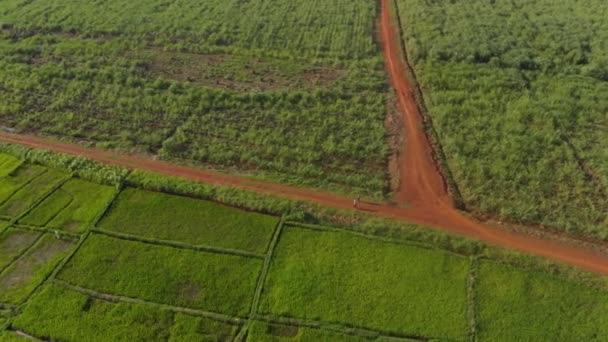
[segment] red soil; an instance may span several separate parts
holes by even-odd
[[[400,167],[402,181],[395,197],[396,204],[380,204],[360,203],[359,208],[376,215],[414,223],[435,228],[489,243],[548,258],[601,274],[608,275],[608,256],[594,250],[556,241],[542,239],[480,223],[470,218],[453,208],[443,179],[432,156],[432,149],[427,138],[414,94],[414,87],[406,76],[406,65],[401,61],[399,31],[392,25],[389,7],[389,0],[382,0],[381,28],[387,68],[399,99],[399,104],[404,117],[404,127],[407,138]],[[39,137],[0,133],[0,141],[12,143],[80,156],[100,162],[169,175],[217,185],[238,187],[244,189],[293,199],[313,202],[326,206],[344,209],[352,209],[353,199],[309,189],[274,183],[181,166],[134,156],[122,155],[104,150],[47,140]]]

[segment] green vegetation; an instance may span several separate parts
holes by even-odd
[[[239,328],[238,326],[220,322],[201,317],[196,317],[178,313],[176,313],[174,319],[174,323],[170,331],[170,342],[193,341],[232,341],[237,334]]]
[[[266,322],[254,321],[251,326],[247,337],[247,341],[256,342],[319,342],[367,342],[371,341],[380,342],[389,341],[389,339],[360,337],[355,335],[347,335],[334,332],[311,328],[302,327],[267,323]]]
[[[183,242],[194,245],[201,245],[255,252],[263,254],[266,250],[274,230],[278,222],[277,218],[256,213],[240,211],[229,207],[210,202],[184,197],[180,197],[156,192],[144,191],[132,188],[127,188],[121,192],[106,216],[100,223],[99,227],[108,230],[131,234],[150,238]]]
[[[464,340],[467,331],[466,310],[466,280],[468,267],[467,259],[441,251],[429,250],[411,246],[386,243],[345,233],[286,228],[283,233],[271,265],[261,302],[260,312],[298,318],[340,323],[390,332],[426,337]]]
[[[25,337],[20,336],[14,332],[10,331],[5,331],[0,333],[0,342],[25,342],[30,341],[32,340]]]
[[[499,218],[521,223],[553,226],[575,233],[590,233],[602,238],[608,238],[608,157],[605,143],[608,139],[608,96],[608,25],[605,2],[601,0],[572,1],[489,1],[483,0],[451,1],[397,0],[408,50],[422,88],[428,109],[451,171],[466,204],[476,210]]]
[[[79,179],[71,179],[54,192],[22,219],[18,222],[36,226],[43,226],[53,229],[63,229],[70,232],[81,232],[87,228],[112,197],[114,192],[114,188],[84,181]]]
[[[53,270],[66,255],[72,245],[70,241],[59,240],[50,235],[45,235],[34,247],[29,250],[0,274],[0,302],[15,304],[20,304],[28,297]]]
[[[233,255],[215,254],[115,239],[102,235],[95,234],[88,238],[75,255],[59,273],[58,277],[71,283],[106,293],[110,293],[173,305],[199,309],[238,316],[245,316],[248,312],[262,261]]]
[[[11,155],[4,154],[0,154],[0,178],[5,177],[11,174],[15,169],[21,165],[22,161],[18,158]]]
[[[0,178],[0,203],[4,203],[6,201],[17,191],[33,179],[39,176],[45,172],[45,168],[39,166],[31,165],[23,165],[4,177]]]
[[[15,217],[22,213],[33,205],[43,196],[50,191],[62,181],[67,176],[63,173],[55,170],[47,169],[18,190],[7,200],[0,206],[0,215],[11,217]]]
[[[476,296],[479,308],[478,319],[479,336],[481,340],[504,341],[600,341],[608,339],[608,291],[594,289],[542,273],[534,273],[490,262],[484,262],[480,264],[479,283]]]
[[[235,172],[254,173],[258,177],[367,195],[379,198],[388,193],[386,130],[387,83],[382,60],[375,42],[377,5],[376,1],[324,0],[230,1],[218,0],[201,2],[185,0],[175,4],[161,4],[155,0],[132,2],[121,0],[83,5],[77,1],[42,0],[33,2],[23,1],[0,4],[0,23],[4,24],[0,34],[0,81],[0,117],[4,125],[17,131],[36,132],[107,148],[133,149],[167,159],[214,167]]]
[[[37,233],[12,229],[8,229],[1,233],[0,234],[0,270],[4,269],[7,265],[22,253],[26,249],[34,243],[39,237],[41,233]]]

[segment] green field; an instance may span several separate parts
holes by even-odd
[[[297,318],[338,323],[407,335],[436,338],[463,340],[467,334],[466,303],[466,281],[468,266],[468,259],[443,252],[381,242],[347,233],[315,231],[290,227],[284,230],[270,269],[262,298],[260,312]]]
[[[35,204],[38,200],[55,187],[66,177],[66,174],[55,170],[48,169],[24,185],[11,195],[0,207],[0,215],[10,217],[14,217],[19,215]]]
[[[18,158],[10,155],[4,154],[0,154],[0,178],[8,176],[10,174],[17,168],[21,165],[22,161]]]
[[[66,289],[58,285],[50,285],[43,290],[31,303],[13,324],[13,328],[25,330],[38,337],[51,337],[55,340],[70,341],[168,341],[187,341],[220,340],[219,337],[229,337],[235,335],[233,327],[227,324],[216,322],[206,318],[195,317],[138,304],[114,303],[96,299],[80,293]]]
[[[176,241],[194,245],[200,245],[261,253],[265,253],[273,232],[278,222],[278,218],[250,212],[238,211],[233,208],[201,200],[170,195],[157,192],[144,191],[132,188],[128,188],[122,191],[99,226],[106,230],[156,239]]]
[[[36,233],[27,231],[14,230],[9,228],[0,234],[0,270],[4,269],[11,262],[36,241],[40,237],[40,233]]]
[[[12,197],[18,190],[26,185],[31,181],[42,175],[47,170],[44,168],[39,166],[27,164],[29,165],[22,165],[11,173],[0,178],[0,204],[4,203]]]
[[[22,219],[18,223],[36,226],[65,230],[71,232],[81,232],[86,229],[105,206],[112,197],[115,190],[112,187],[95,184],[78,179],[71,179],[54,192],[38,206]]]
[[[478,320],[479,336],[481,340],[504,341],[604,341],[608,339],[608,291],[594,289],[544,274],[537,274],[490,262],[484,262],[480,265],[479,276],[479,283],[476,295],[479,307]]]
[[[62,270],[57,277],[70,283],[105,293],[110,293],[167,304],[192,308],[238,316],[245,316],[248,312],[262,261],[233,255],[216,254],[122,240],[96,234],[89,238]]]
[[[39,133],[107,148],[127,149],[195,165],[203,165],[262,178],[367,195],[380,198],[388,194],[387,160],[389,152],[385,124],[387,101],[387,81],[375,36],[377,5],[376,1],[324,0],[179,1],[172,4],[151,0],[136,1],[118,0],[83,4],[77,1],[23,0],[0,3],[0,90],[0,119],[3,125],[19,132]]]
[[[607,140],[608,82],[608,9],[603,0],[567,1],[540,0],[536,1],[444,1],[398,0],[407,47],[450,169],[466,204],[475,210],[503,219],[528,224],[543,224],[575,233],[589,233],[602,238],[608,238],[608,187],[608,150],[604,147]]]
[[[53,270],[66,255],[73,244],[70,241],[58,240],[53,236],[47,234],[30,249],[1,273],[0,274],[0,303],[21,304],[32,292]]]

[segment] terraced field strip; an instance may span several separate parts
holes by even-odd
[[[325,322],[323,321],[298,319],[269,315],[256,314],[254,318],[257,320],[273,323],[298,327],[306,327],[324,330],[353,336],[357,336],[367,338],[376,338],[380,337],[389,338],[396,341],[429,341],[436,340],[435,338],[416,336],[404,334],[397,334],[389,332],[358,327],[336,323]]]
[[[53,229],[44,227],[33,226],[21,224],[16,224],[12,227],[22,230],[26,230],[34,232],[39,232],[51,234],[57,236],[75,240],[79,240],[82,234],[78,234],[62,231],[57,229]]]
[[[479,262],[479,258],[476,256],[470,256],[470,264],[469,273],[467,279],[467,314],[469,329],[469,341],[474,342],[478,340],[477,335],[477,308],[476,289],[478,280]]]
[[[209,246],[193,245],[172,241],[153,239],[133,235],[129,234],[119,233],[98,228],[93,228],[92,232],[101,234],[123,240],[139,242],[153,245],[166,246],[180,249],[184,249],[196,251],[201,251],[213,253],[239,256],[260,259],[265,259],[264,255],[245,251],[222,248],[218,248]]]
[[[153,307],[159,309],[163,309],[187,314],[197,316],[209,318],[220,321],[238,324],[244,323],[245,319],[222,314],[215,312],[201,310],[155,302],[134,298],[106,293],[90,289],[80,286],[74,285],[66,281],[58,279],[53,279],[52,282],[74,291],[79,292],[98,299],[110,302],[122,302],[134,304],[141,304]]]
[[[14,256],[11,261],[6,264],[2,267],[0,269],[0,274],[1,274],[16,261],[19,259],[30,250],[43,238],[44,234],[40,234],[29,246],[21,250],[21,252]],[[5,251],[2,252],[5,253]]]

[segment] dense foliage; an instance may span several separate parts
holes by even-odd
[[[106,148],[134,149],[168,159],[236,171],[254,172],[257,177],[381,197],[388,192],[386,169],[388,151],[384,125],[387,97],[383,63],[373,38],[377,4],[372,1],[292,1],[180,1],[168,7],[153,0],[132,2],[120,0],[82,5],[79,1],[19,1],[0,4],[0,24],[4,23],[0,38],[0,125],[21,132],[34,132],[92,144]]]
[[[450,168],[466,203],[472,208],[499,218],[523,223],[548,225],[579,233],[590,233],[608,239],[608,187],[608,156],[605,144],[608,139],[608,8],[602,0],[566,1],[487,1],[483,0],[445,1],[397,0],[408,51],[423,91],[429,113],[433,120]]]

